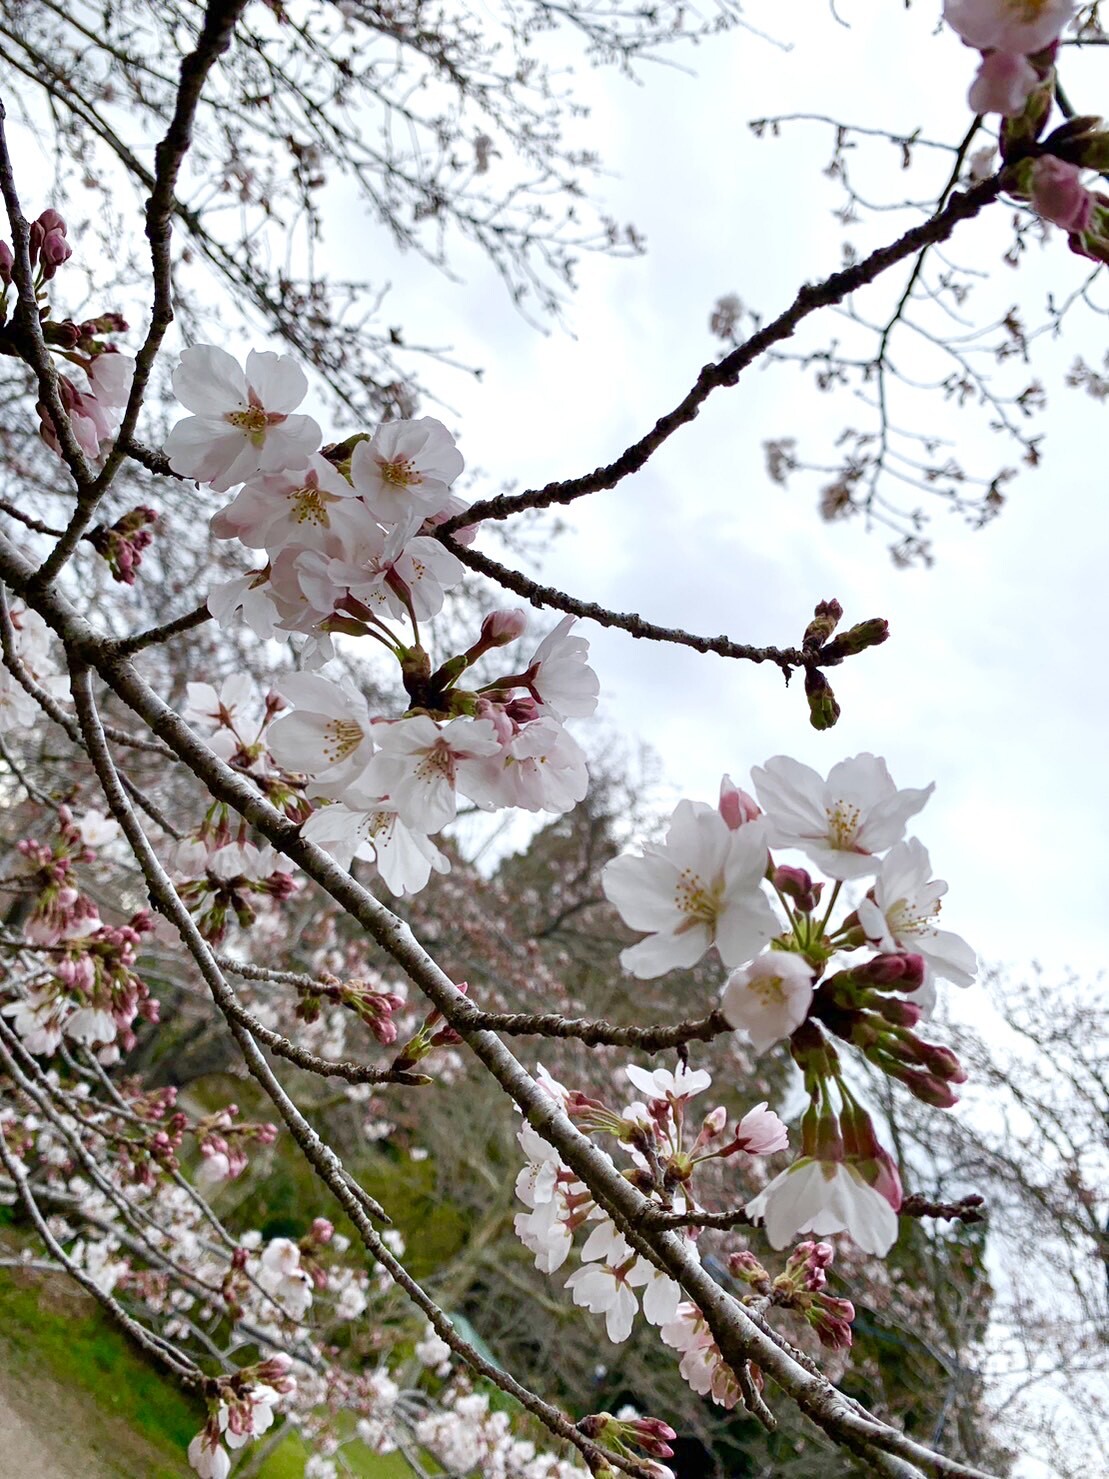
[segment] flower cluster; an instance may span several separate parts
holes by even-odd
[[[673,1320],[680,1300],[679,1285],[635,1251],[548,1142],[525,1122],[517,1135],[527,1160],[516,1181],[516,1194],[530,1210],[515,1217],[515,1232],[535,1257],[535,1267],[549,1274],[560,1268],[570,1254],[576,1230],[594,1223],[579,1251],[580,1264],[564,1283],[575,1303],[604,1316],[609,1340],[622,1343],[630,1335],[639,1306],[635,1290],[642,1290],[642,1313],[651,1324],[661,1327]],[[648,1071],[631,1064],[625,1071],[632,1085],[645,1096],[616,1112],[597,1099],[563,1088],[540,1067],[537,1077],[540,1085],[584,1132],[609,1134],[624,1148],[633,1165],[626,1174],[661,1210],[697,1210],[694,1182],[698,1166],[711,1160],[738,1154],[767,1155],[787,1147],[786,1127],[764,1103],[748,1111],[728,1135],[726,1109],[717,1108],[704,1117],[691,1138],[686,1129],[688,1101],[712,1085],[706,1071]]]
[[[10,1018],[29,1052],[52,1056],[64,1039],[96,1049],[101,1062],[111,1062],[135,1043],[132,1025],[137,1015],[157,1022],[158,1004],[134,969],[140,939],[154,927],[151,913],[142,909],[123,925],[104,924],[92,899],[81,889],[77,868],[96,859],[96,845],[112,840],[118,831],[117,824],[92,812],[77,823],[67,806],[58,808],[56,834],[51,845],[28,837],[17,844],[21,867],[20,882],[33,899],[24,929],[27,942],[43,951],[44,967],[20,994],[0,1008]]]
[[[127,405],[134,369],[134,359],[118,350],[107,336],[127,331],[128,324],[117,314],[109,312],[81,322],[53,318],[43,289],[72,255],[65,219],[54,209],[46,209],[31,223],[29,245],[32,287],[39,305],[43,337],[48,347],[68,365],[83,372],[88,388],[74,382],[69,374],[58,372],[57,381],[58,394],[76,444],[87,457],[98,457],[102,442],[115,436],[122,409]],[[11,246],[0,239],[0,327],[7,321],[14,262]],[[61,451],[56,428],[47,405],[40,403],[38,407],[41,437],[54,451]]]
[[[369,637],[393,654],[407,698],[400,713],[376,716],[355,684],[301,671],[278,682],[277,704],[292,708],[263,726],[269,759],[317,805],[303,832],[348,867],[355,857],[371,860],[393,894],[414,894],[449,863],[432,838],[455,820],[461,798],[480,808],[565,812],[584,797],[588,781],[584,755],[564,721],[591,715],[599,686],[586,661],[589,646],[566,617],[516,668],[468,689],[460,682],[479,661],[523,637],[527,621],[523,611],[493,611],[470,646],[434,667],[421,639],[420,624],[441,611],[446,591],[462,577],[462,563],[430,531],[464,507],[449,489],[464,463],[445,427],[431,418],[393,422],[320,453],[321,429],[309,416],[293,414],[308,389],[303,372],[288,357],[251,352],[245,370],[221,350],[202,346],[186,351],[174,376],[175,393],[194,414],[175,425],[165,446],[173,468],[223,491],[242,483],[233,500],[213,520],[214,533],[266,552],[267,565],[210,593],[209,608],[223,621],[238,609],[260,636],[297,632],[307,638],[302,658],[315,665],[332,657],[334,634]],[[232,713],[241,693],[224,694],[190,684],[190,710],[244,750]],[[389,621],[411,624],[403,639]]]
[[[933,789],[898,790],[883,761],[866,753],[834,766],[826,779],[795,760],[778,756],[752,772],[757,801],[724,778],[718,807],[680,801],[664,841],[608,863],[603,878],[606,893],[630,927],[651,932],[621,955],[626,969],[644,978],[695,964],[712,947],[729,970],[719,1009],[732,1028],[744,1032],[756,1054],[785,1038],[804,1076],[811,1103],[802,1121],[802,1156],[746,1207],[750,1218],[764,1219],[771,1245],[783,1248],[798,1232],[848,1232],[865,1252],[885,1253],[895,1239],[901,1187],[890,1158],[877,1141],[872,1124],[845,1081],[831,1036],[849,1043],[924,1101],[947,1108],[956,1101],[952,1086],[964,1077],[954,1053],[920,1038],[914,1029],[931,1008],[937,977],[965,986],[973,981],[976,957],[963,940],[935,924],[946,885],[932,878],[928,852],[916,838],[904,839],[907,822],[924,806]],[[833,881],[830,897],[805,868],[776,862],[770,848],[797,849]],[[845,882],[874,879],[865,897],[837,923],[831,919]],[[831,969],[837,957],[849,957],[842,970]]]
[[[216,1393],[209,1400],[209,1419],[188,1446],[188,1460],[201,1479],[227,1479],[232,1461],[227,1449],[233,1453],[250,1441],[261,1436],[272,1426],[276,1408],[282,1398],[296,1393],[297,1381],[291,1374],[292,1359],[280,1353],[250,1367],[241,1368],[234,1376],[215,1379]]]

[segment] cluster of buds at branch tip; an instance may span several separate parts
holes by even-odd
[[[752,1288],[747,1303],[756,1297],[778,1307],[791,1309],[800,1314],[813,1329],[823,1345],[831,1349],[849,1349],[853,1339],[851,1325],[856,1315],[852,1301],[827,1294],[827,1270],[834,1258],[834,1247],[826,1242],[806,1241],[796,1246],[788,1258],[784,1271],[773,1278],[752,1253],[746,1251],[730,1255],[727,1266],[735,1278]]]
[[[925,1042],[913,1032],[922,1015],[920,1005],[888,994],[894,991],[916,991],[924,981],[924,963],[920,955],[893,953],[877,957],[858,968],[839,972],[821,983],[813,997],[813,1016],[838,1037],[851,1043],[882,1071],[905,1084],[916,1097],[937,1107],[950,1108],[958,1101],[951,1085],[965,1082],[966,1075],[954,1053],[946,1047]]]
[[[85,536],[106,561],[115,580],[130,585],[134,584],[136,572],[141,563],[143,551],[152,543],[154,535],[151,526],[158,520],[155,510],[146,506],[139,506],[125,514],[111,526],[97,525]]]
[[[427,1015],[419,1030],[401,1049],[391,1064],[393,1071],[408,1071],[412,1069],[438,1047],[458,1045],[462,1040],[454,1028],[445,1024],[445,1017],[434,1007]],[[456,988],[464,995],[468,990],[468,982],[459,982]]]
[[[310,1023],[317,1021],[324,1003],[345,1008],[355,1013],[383,1046],[390,1046],[396,1041],[398,1033],[392,1014],[404,1006],[404,998],[394,993],[379,990],[359,978],[341,981],[336,977],[325,974],[314,988],[301,988],[295,1014],[301,1020]]]
[[[880,618],[872,618],[855,625],[838,636],[834,635],[843,616],[843,608],[836,599],[818,602],[802,638],[801,649],[813,663],[806,665],[804,683],[812,727],[822,731],[833,727],[839,718],[841,710],[831,686],[821,667],[834,665],[888,639],[889,631],[888,622]]]
[[[660,1419],[652,1418],[620,1418],[605,1411],[582,1419],[577,1426],[582,1435],[623,1458],[633,1459],[642,1454],[651,1459],[663,1459],[672,1457],[674,1450],[670,1445],[677,1435],[674,1429]],[[671,1472],[658,1465],[650,1464],[652,1471],[660,1475]]]

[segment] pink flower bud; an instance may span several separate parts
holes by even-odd
[[[858,981],[874,987],[896,986],[899,990],[909,992],[917,989],[923,984],[925,973],[924,959],[920,955],[906,952],[879,954],[853,972]]]
[[[721,782],[719,802],[719,812],[731,830],[736,830],[745,823],[756,819],[762,813],[754,799],[747,793],[734,785],[729,775],[724,775]]]
[[[1045,154],[1036,160],[1031,173],[1031,200],[1034,208],[1042,218],[1073,234],[1081,234],[1089,226],[1095,198],[1081,183],[1081,171],[1077,166]]]
[[[719,1106],[707,1115],[703,1122],[701,1135],[703,1139],[711,1139],[721,1134],[725,1127],[727,1120],[727,1111],[725,1107]]]
[[[744,1250],[728,1256],[728,1267],[733,1276],[747,1284],[752,1285],[769,1281],[769,1275],[752,1252]]]
[[[6,242],[0,240],[0,283],[7,285],[12,281],[12,269],[14,261],[12,250]]]
[[[520,638],[526,630],[528,622],[526,613],[521,609],[505,609],[492,612],[485,617],[481,627],[480,642],[483,647],[497,647],[506,645]]]
[[[995,113],[1008,117],[1016,117],[1022,113],[1039,80],[1036,70],[1024,55],[1001,51],[994,51],[983,55],[981,65],[968,94],[968,104],[974,113],[985,114]]]
[[[323,1245],[328,1244],[332,1239],[334,1232],[333,1224],[325,1218],[319,1217],[313,1220],[311,1227],[311,1236],[317,1242]]]
[[[56,229],[47,232],[40,247],[40,258],[42,265],[44,279],[50,279],[59,267],[72,256],[72,248],[62,233]]]
[[[541,711],[539,704],[531,697],[522,695],[512,699],[505,707],[506,714],[517,724],[524,724],[540,717]]]

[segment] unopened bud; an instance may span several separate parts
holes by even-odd
[[[923,984],[925,976],[925,965],[922,955],[908,952],[892,952],[877,955],[865,964],[856,968],[852,973],[859,982],[879,989],[892,986],[907,992],[916,990]]]
[[[520,638],[526,630],[528,622],[527,613],[520,608],[493,611],[485,617],[481,625],[480,643],[483,648],[504,646]]]
[[[731,830],[736,830],[745,823],[756,819],[761,813],[759,806],[749,794],[734,785],[729,775],[723,775],[721,783],[719,801],[719,812]]]
[[[727,1261],[729,1270],[735,1278],[746,1284],[754,1286],[769,1283],[769,1273],[759,1262],[755,1255],[746,1249],[730,1255]]]
[[[822,659],[833,660],[856,654],[872,646],[879,645],[887,640],[889,635],[889,625],[885,619],[873,618],[857,624],[837,636],[824,647],[821,652]]]
[[[48,280],[53,277],[59,267],[65,263],[72,255],[72,248],[61,231],[54,229],[46,233],[40,247],[40,258],[43,278]]]
[[[784,865],[775,868],[771,877],[772,884],[777,891],[796,902],[803,912],[810,913],[814,911],[818,904],[823,884],[814,885],[811,875],[805,869]]]
[[[819,669],[807,668],[804,683],[806,696],[808,701],[811,726],[819,731],[827,730],[834,726],[840,715],[840,708],[830,684],[825,676]]]
[[[819,651],[832,635],[843,615],[843,608],[837,600],[833,599],[829,601],[822,601],[815,606],[814,617],[807,627],[802,639],[802,647],[804,651],[812,653]]]
[[[0,241],[0,281],[5,285],[11,284],[12,276],[12,268],[15,261],[10,247],[5,241]]]

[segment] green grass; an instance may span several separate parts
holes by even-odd
[[[52,1423],[78,1426],[91,1456],[111,1458],[111,1471],[124,1479],[176,1479],[191,1473],[185,1456],[188,1443],[204,1422],[204,1406],[191,1400],[136,1352],[96,1306],[60,1279],[0,1271],[0,1357],[11,1380],[25,1395],[43,1390],[43,1408]],[[359,1443],[343,1449],[349,1467],[363,1479],[412,1479],[412,1471],[400,1455],[373,1456]],[[307,1452],[294,1432],[267,1457],[259,1479],[302,1479]],[[44,1389],[44,1377],[63,1389],[72,1411],[57,1412],[58,1391]]]
[[[136,1435],[163,1457],[157,1467],[147,1470],[151,1479],[172,1479],[186,1471],[185,1447],[203,1422],[203,1411],[141,1358],[88,1300],[73,1293],[57,1279],[31,1284],[4,1271],[0,1279],[0,1323],[8,1372],[22,1389],[33,1391],[41,1371],[78,1399],[83,1396],[91,1397],[104,1417],[104,1447],[110,1452],[119,1433]],[[135,1459],[141,1461],[132,1442]]]

